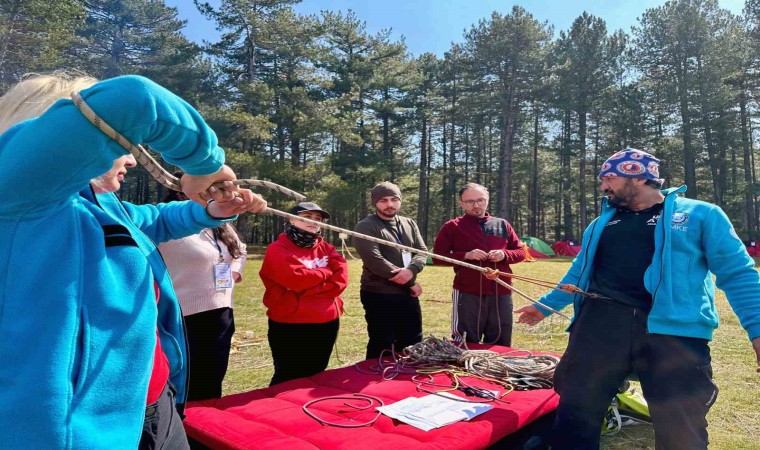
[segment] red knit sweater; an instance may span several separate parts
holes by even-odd
[[[513,273],[509,265],[525,260],[525,251],[521,246],[519,239],[512,227],[506,220],[487,215],[481,218],[466,215],[450,220],[444,224],[436,237],[434,247],[434,253],[468,263],[497,269],[506,273]],[[488,280],[477,271],[459,266],[453,266],[456,273],[453,288],[462,292],[474,295],[506,294],[510,292],[508,288],[502,287],[494,281]],[[464,260],[464,254],[476,248],[487,252],[491,250],[503,250],[505,254],[505,259],[497,263],[486,261]],[[434,259],[435,265],[452,265],[440,260]],[[511,285],[511,278],[501,277],[505,281]]]

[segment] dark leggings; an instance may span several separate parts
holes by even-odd
[[[293,379],[311,376],[322,371],[327,367],[339,328],[339,319],[324,323],[285,323],[277,322],[269,320],[268,338],[274,364],[274,374],[269,386]]]

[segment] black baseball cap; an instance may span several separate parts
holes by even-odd
[[[323,210],[320,206],[315,203],[311,202],[301,202],[296,205],[290,209],[289,213],[296,215],[302,212],[313,211],[319,212],[322,216],[323,219],[328,219],[331,217],[330,214]]]

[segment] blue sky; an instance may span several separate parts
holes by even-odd
[[[506,15],[516,3],[539,19],[555,26],[555,32],[568,29],[576,17],[586,11],[605,20],[609,31],[623,28],[627,33],[637,22],[637,18],[648,8],[658,6],[666,2],[657,0],[527,0],[510,2],[501,0],[305,0],[293,7],[299,14],[318,14],[321,10],[344,11],[352,9],[360,19],[366,21],[368,31],[373,34],[384,28],[391,28],[394,41],[404,35],[409,50],[414,56],[428,51],[441,56],[450,48],[452,42],[462,42],[464,29],[468,29],[482,18],[487,18],[494,10]],[[178,7],[179,18],[189,21],[184,32],[189,39],[199,42],[204,39],[214,41],[219,36],[214,26],[200,15],[191,0],[165,0],[166,5]],[[740,15],[745,0],[719,0],[720,6]],[[220,0],[205,0],[214,5],[218,5]]]

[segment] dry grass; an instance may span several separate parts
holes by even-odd
[[[721,390],[719,396],[708,417],[711,449],[728,450],[760,448],[760,412],[757,407],[757,397],[760,390],[760,375],[755,372],[754,354],[744,332],[721,292],[717,300],[722,322],[712,344],[714,377]],[[261,264],[261,260],[249,260],[245,270],[245,281],[237,286],[235,312],[237,331],[235,335],[229,371],[224,385],[226,395],[267,386],[272,373],[271,359],[266,337],[266,314],[261,302],[263,289],[257,274]],[[359,301],[359,277],[362,264],[358,261],[350,261],[350,284],[343,296],[346,312],[341,321],[341,329],[330,367],[340,367],[363,359],[367,338],[362,306]],[[450,268],[429,266],[418,276],[424,291],[422,299],[424,333],[445,338],[450,332],[450,290],[453,274]],[[534,328],[516,324],[513,339],[514,346],[536,350],[562,352],[568,339],[565,332],[566,320],[552,317]],[[619,436],[603,438],[602,449],[655,449],[651,426],[626,427]],[[569,267],[570,259],[556,258],[532,263],[523,263],[514,267],[518,274],[549,280],[558,280]],[[519,282],[518,288],[535,298],[544,293],[543,289]],[[529,302],[515,297],[516,308]]]

